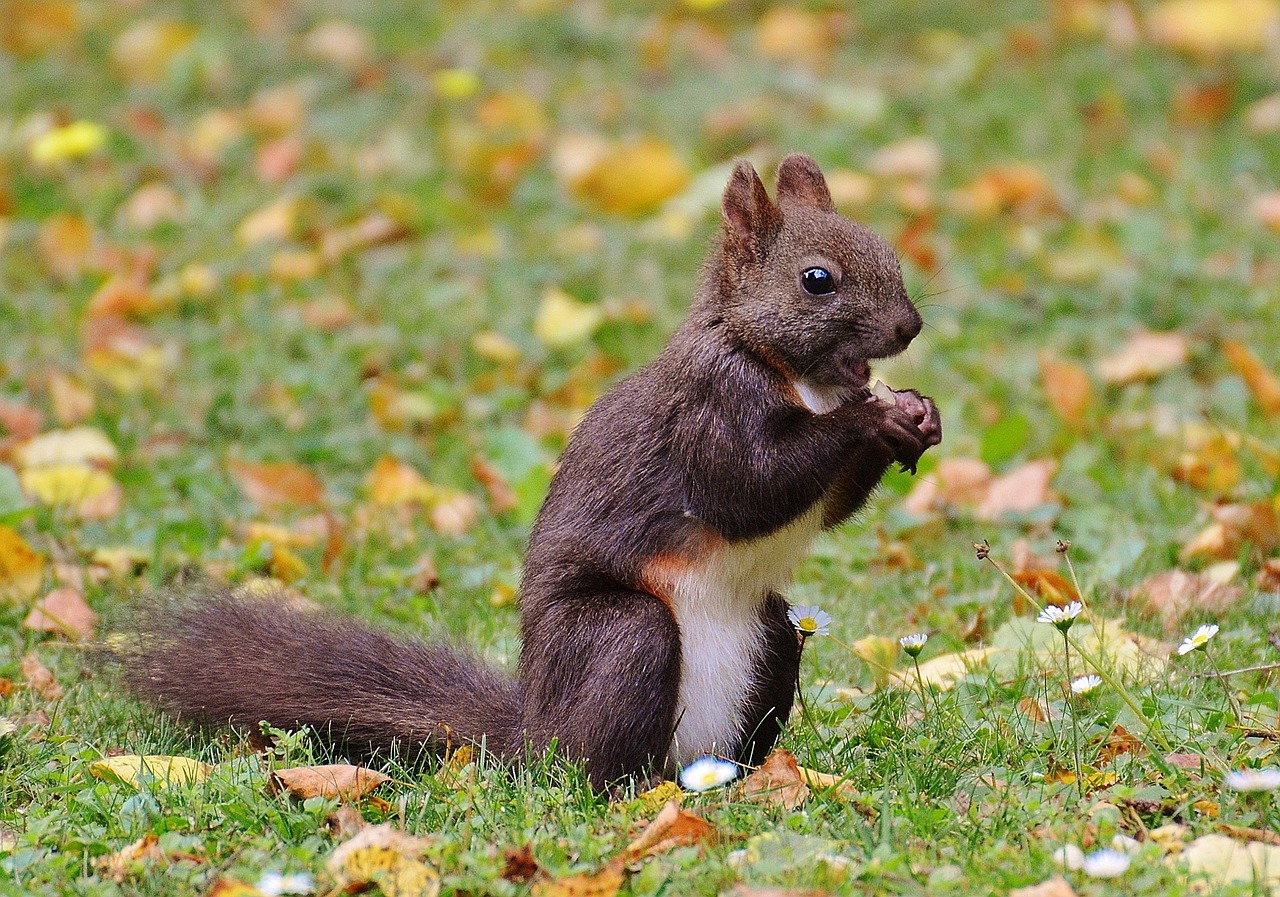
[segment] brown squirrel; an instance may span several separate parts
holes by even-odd
[[[880,237],[838,214],[815,161],[793,153],[779,165],[775,204],[749,162],[738,161],[722,197],[723,232],[707,261],[691,312],[657,360],[625,379],[594,404],[571,437],[531,534],[519,597],[523,645],[514,681],[445,646],[403,642],[346,620],[213,593],[152,612],[143,621],[140,655],[126,672],[135,690],[175,715],[215,724],[312,726],[360,750],[475,743],[510,761],[555,744],[560,754],[584,762],[591,785],[601,788],[653,772],[669,774],[704,753],[756,764],[771,749],[793,705],[802,645],[780,592],[818,531],[838,525],[862,506],[893,461],[912,471],[922,452],[942,439],[935,403],[913,391],[872,394],[868,361],[900,353],[921,330],[922,320],[906,293],[895,253]]]

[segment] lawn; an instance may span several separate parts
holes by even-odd
[[[798,804],[727,787],[682,797],[719,837],[609,864],[657,813],[659,801],[591,793],[580,769],[543,757],[514,772],[477,757],[377,767],[393,778],[357,804],[364,819],[426,839],[411,849],[447,894],[892,894],[1003,895],[1063,874],[1065,893],[1199,894],[1280,894],[1280,796],[1231,786],[1238,770],[1277,768],[1280,618],[1280,6],[1272,0],[822,3],[775,5],[747,0],[521,0],[511,3],[0,0],[0,894],[201,894],[276,872],[308,874],[318,895],[343,886],[326,863],[354,825],[335,799],[271,793],[270,769],[340,760],[309,733],[277,733],[266,754],[244,734],[190,730],[129,699],[100,650],[161,583],[206,576],[249,591],[273,588],[405,634],[448,637],[507,667],[519,650],[515,601],[524,541],[568,432],[593,398],[657,353],[686,310],[733,158],[749,157],[769,182],[782,154],[800,149],[821,162],[841,210],[893,241],[927,328],[904,356],[876,365],[876,376],[935,397],[946,432],[914,477],[894,472],[861,518],[822,538],[788,595],[831,614],[830,634],[807,639],[800,707],[781,741],[802,766],[840,779]],[[213,767],[199,782],[126,784],[94,764],[133,753],[193,758]],[[1036,613],[1079,597],[1086,608],[1069,645]],[[1062,859],[1115,846],[1128,860],[1117,879]],[[1221,627],[1203,649],[1177,654],[1181,641],[1209,622]],[[917,667],[896,640],[917,631],[929,634]],[[431,893],[384,876],[385,894]],[[1085,694],[1067,684],[1088,672],[1103,680]],[[1214,849],[1235,848],[1234,882]],[[1246,849],[1269,868],[1254,883]]]

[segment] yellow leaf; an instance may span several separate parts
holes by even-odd
[[[211,890],[207,892],[207,897],[268,897],[265,893],[246,883],[232,878],[219,878],[214,884]]]
[[[991,657],[1003,650],[992,647],[986,647],[938,656],[920,665],[918,676],[915,668],[895,672],[890,679],[892,683],[901,687],[915,687],[921,678],[925,684],[944,690],[951,688],[955,683],[974,670],[985,666]]]
[[[597,306],[580,302],[559,288],[551,287],[544,291],[534,324],[534,335],[545,345],[555,348],[566,348],[588,339],[603,320],[603,311]]]
[[[246,246],[252,246],[267,242],[280,242],[288,239],[295,230],[299,207],[297,200],[292,197],[283,197],[257,210],[245,217],[237,228],[236,235],[239,242]]]
[[[375,464],[366,482],[366,488],[373,504],[388,507],[406,503],[432,504],[440,495],[440,488],[426,480],[416,469],[392,456],[383,456]]]
[[[95,233],[85,218],[77,215],[57,214],[45,219],[40,225],[36,240],[36,248],[45,266],[52,273],[63,280],[75,280],[88,266],[93,250]]]
[[[474,96],[479,90],[481,86],[481,81],[478,75],[469,69],[457,68],[449,68],[437,71],[432,77],[432,87],[437,96],[450,100],[463,100]]]
[[[495,331],[484,331],[474,334],[472,341],[472,348],[479,355],[487,360],[502,364],[513,364],[519,361],[522,353],[518,345],[507,337]]]
[[[624,877],[623,865],[615,861],[597,873],[586,873],[557,879],[537,881],[533,884],[532,893],[535,897],[614,897],[621,888]]]
[[[27,57],[37,56],[73,42],[79,37],[81,18],[77,11],[77,4],[68,0],[7,0],[0,23],[0,46],[17,55]]]
[[[1147,13],[1147,29],[1154,41],[1162,45],[1200,55],[1213,56],[1237,50],[1262,50],[1266,45],[1268,36],[1280,23],[1280,6],[1273,0],[1163,0]]]
[[[121,755],[94,762],[90,767],[90,771],[95,777],[108,781],[118,781],[140,788],[145,784],[157,787],[166,787],[170,785],[190,785],[203,780],[212,772],[212,766],[187,757],[152,755]]]
[[[856,655],[867,664],[876,687],[883,687],[892,677],[901,645],[897,640],[871,635],[854,642],[851,647]]]
[[[406,835],[387,824],[367,827],[337,848],[327,862],[327,868],[344,889],[357,890],[368,884],[376,884],[386,897],[436,897],[440,889],[439,873],[418,859],[429,842]]]
[[[1235,882],[1244,885],[1246,893],[1280,894],[1280,846],[1256,841],[1244,843],[1222,834],[1208,834],[1197,838],[1185,846],[1181,852],[1170,856],[1167,861],[1171,865],[1183,865],[1190,874],[1206,877],[1209,889],[1222,889]]]
[[[647,790],[636,795],[635,799],[626,805],[638,813],[645,814],[656,812],[673,801],[679,802],[684,793],[678,784],[673,781],[664,781],[653,788]]]
[[[119,485],[109,473],[82,463],[45,465],[22,470],[19,476],[23,490],[47,506],[64,508],[85,519],[106,519],[118,513],[123,497]]]
[[[8,526],[0,525],[0,598],[19,599],[29,598],[38,593],[42,585],[45,561],[43,557],[33,550],[17,532]]]
[[[827,54],[831,46],[831,31],[817,15],[792,6],[778,6],[766,12],[757,23],[755,31],[755,48],[760,55],[777,62],[790,63],[801,61],[819,60]]]
[[[658,138],[648,137],[612,147],[600,155],[591,169],[577,181],[575,192],[580,196],[590,199],[606,210],[634,215],[648,212],[678,193],[688,184],[690,177],[687,167],[671,146]]]
[[[118,459],[118,451],[105,433],[94,427],[82,426],[64,430],[46,432],[24,443],[15,453],[15,459],[20,467],[28,468],[48,465],[71,464],[82,464],[98,466],[113,466]]]
[[[34,140],[29,148],[30,157],[38,164],[47,165],[82,158],[96,153],[105,146],[107,135],[106,129],[96,123],[85,121],[78,121],[52,130]]]

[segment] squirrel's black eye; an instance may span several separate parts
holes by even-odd
[[[834,292],[836,288],[835,279],[827,269],[820,267],[812,267],[803,271],[801,275],[801,284],[805,291],[811,295],[816,296],[828,295]]]

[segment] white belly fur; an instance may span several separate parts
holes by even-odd
[[[682,767],[703,754],[735,752],[743,734],[742,711],[754,684],[753,675],[763,636],[758,610],[766,595],[787,586],[795,566],[801,560],[821,528],[824,504],[820,502],[787,527],[763,538],[721,546],[697,566],[683,570],[668,585],[672,604],[681,632],[682,666],[676,734],[666,760],[669,768]]]

